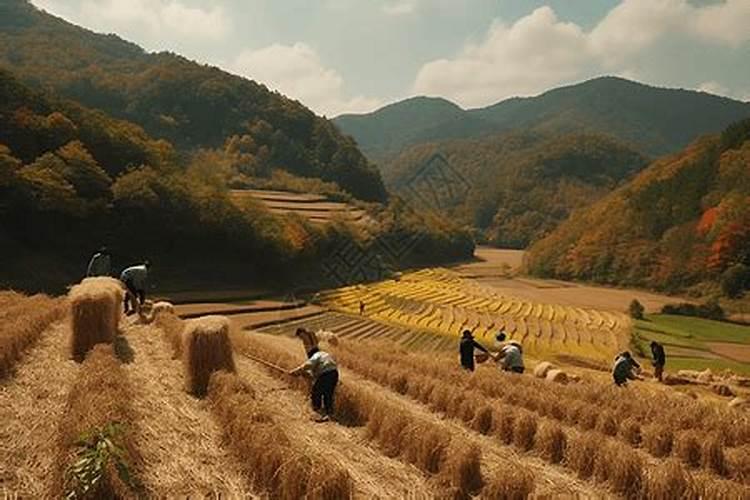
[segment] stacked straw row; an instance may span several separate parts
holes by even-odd
[[[443,493],[452,498],[467,498],[483,490],[487,495],[489,491],[502,492],[512,491],[523,497],[534,491],[534,481],[531,475],[522,471],[520,467],[514,467],[505,474],[493,479],[486,485],[481,472],[481,450],[475,445],[467,443],[456,432],[437,422],[423,418],[404,406],[388,400],[370,389],[345,382],[337,391],[336,417],[339,422],[365,426],[365,437],[376,443],[385,455],[413,464],[429,475],[434,477]],[[296,364],[295,357],[284,350],[277,348],[251,336],[235,339],[235,347],[241,352],[251,353],[277,365],[289,368]],[[306,390],[306,382],[275,373],[300,389]]]
[[[207,396],[211,409],[221,426],[226,442],[237,458],[254,487],[269,493],[270,497],[288,500],[301,498],[316,499],[346,499],[352,496],[353,482],[348,472],[322,454],[310,455],[304,454],[294,448],[282,425],[275,418],[272,411],[261,404],[251,386],[236,375],[229,332],[230,324],[226,317],[212,316],[198,318],[183,322],[171,314],[160,314],[156,317],[157,325],[162,328],[166,342],[171,346],[175,357],[182,357],[185,373],[187,391],[197,396]]]
[[[9,375],[25,350],[34,344],[45,330],[54,322],[62,319],[66,312],[64,299],[54,299],[44,295],[36,295],[29,297],[12,292],[3,292],[0,296],[0,380]]]
[[[585,478],[594,477],[603,482],[608,482],[617,491],[628,496],[637,496],[654,487],[651,483],[661,476],[657,469],[651,470],[638,451],[621,444],[601,432],[612,425],[612,416],[606,412],[599,419],[599,425],[580,435],[565,431],[557,421],[537,416],[540,412],[517,407],[524,399],[501,402],[497,399],[485,396],[474,387],[487,373],[470,378],[464,373],[453,373],[444,366],[442,379],[423,374],[432,371],[419,364],[419,371],[407,367],[416,366],[402,359],[401,363],[378,361],[379,354],[366,355],[341,345],[336,351],[337,360],[368,378],[424,403],[432,409],[462,421],[478,432],[497,436],[503,444],[512,444],[523,451],[535,450],[537,454],[552,463],[562,463]],[[721,475],[726,473],[727,467],[719,442],[711,437],[693,452],[699,454],[697,461],[709,471]],[[714,491],[731,491],[737,494],[747,494],[747,489],[735,482],[712,479],[701,483],[704,492],[710,496]],[[745,478],[747,461],[740,462],[741,468],[734,477],[738,479]],[[510,375],[503,383],[510,387],[522,378]],[[409,355],[391,353],[391,357],[406,357]],[[692,479],[682,468],[685,477]]]
[[[69,474],[72,467],[78,464],[81,437],[93,431],[102,431],[112,424],[121,426],[117,433],[107,436],[110,443],[123,452],[122,458],[128,469],[130,478],[129,484],[123,480],[111,456],[109,465],[104,468],[103,476],[85,498],[131,498],[144,497],[138,478],[142,470],[142,464],[138,448],[136,422],[136,414],[131,406],[132,390],[127,374],[118,361],[111,346],[97,345],[84,360],[75,382],[69,392],[64,414],[59,425],[57,469],[53,472],[51,498],[65,498],[76,486]]]

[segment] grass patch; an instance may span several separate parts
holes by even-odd
[[[708,345],[709,342],[726,342],[746,344],[750,344],[750,327],[699,318],[658,314],[647,315],[645,320],[635,321],[634,326],[633,342],[637,352],[644,357],[650,358],[650,342],[655,340],[665,345],[667,352],[667,368],[671,371],[683,369],[702,370],[708,368],[715,371],[729,369],[737,373],[750,374],[750,365],[727,359],[710,359],[686,356],[670,356],[670,347],[689,348],[708,353],[713,353]]]

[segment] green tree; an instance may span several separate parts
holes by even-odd
[[[640,320],[644,319],[644,315],[645,309],[644,307],[637,299],[633,299],[629,306],[629,315],[634,319]]]
[[[725,295],[730,298],[737,298],[741,297],[746,289],[750,288],[750,267],[744,264],[737,264],[728,268],[721,276],[721,287],[724,294]]]

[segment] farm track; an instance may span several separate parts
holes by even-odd
[[[58,426],[64,413],[69,389],[78,371],[79,365],[69,359],[67,347],[70,331],[66,321],[54,324],[45,331],[36,345],[17,366],[15,375],[0,383],[0,492],[7,492],[20,498],[43,498],[49,495],[50,482],[55,466]]]
[[[183,368],[180,359],[172,359],[170,346],[162,339],[162,331],[153,326],[130,326],[125,329],[125,335],[134,354],[133,363],[124,365],[134,389],[133,406],[139,416],[139,443],[144,463],[143,482],[153,498],[209,496],[239,497],[250,498],[254,497],[229,450],[222,446],[221,432],[205,403],[187,394],[184,389]]]
[[[235,358],[238,375],[252,385],[261,401],[275,410],[275,415],[287,434],[293,438],[293,444],[306,454],[323,453],[350,473],[354,483],[355,498],[426,498],[432,496],[433,490],[426,477],[415,467],[385,456],[362,436],[362,428],[349,428],[331,423],[327,424],[316,424],[311,421],[312,414],[306,395],[289,387],[269,374],[264,367],[238,353]],[[295,344],[289,351],[301,353],[301,345]],[[273,340],[279,337],[268,337]],[[300,355],[300,363],[304,357]]]

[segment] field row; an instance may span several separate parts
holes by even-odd
[[[455,338],[464,330],[471,330],[478,339],[492,340],[499,330],[503,330],[512,338],[521,342],[528,351],[539,357],[560,353],[596,358],[608,362],[614,353],[628,345],[630,321],[624,314],[549,304],[537,303],[512,298],[495,296],[447,271],[426,270],[405,275],[399,280],[343,288],[321,294],[320,299],[323,304],[335,310],[355,314],[360,313],[360,305],[364,305],[364,315],[370,318],[403,326],[407,328]]]

